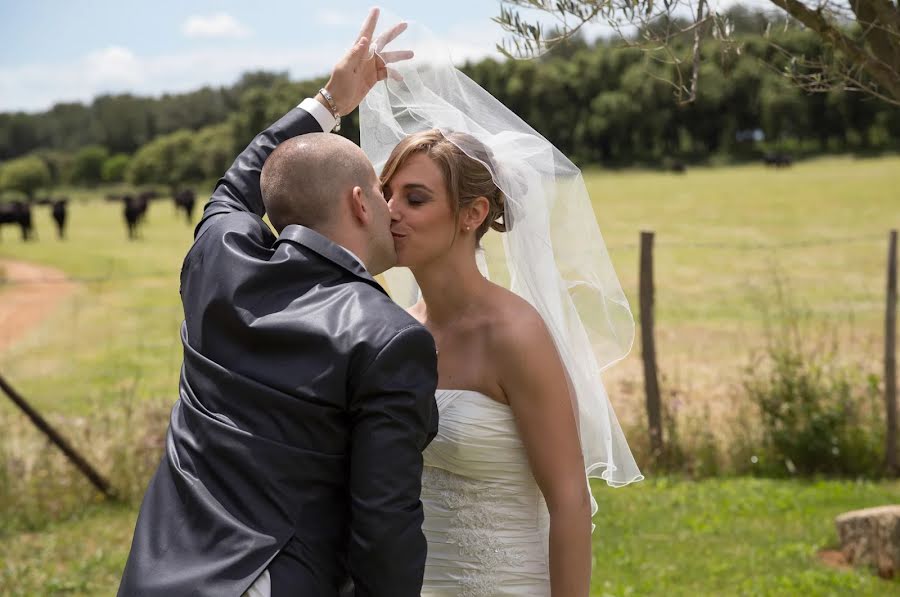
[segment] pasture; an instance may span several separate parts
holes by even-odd
[[[169,200],[152,203],[139,241],[127,240],[121,205],[101,201],[106,191],[69,190],[68,240],[57,241],[48,207],[34,212],[39,241],[20,243],[17,230],[3,229],[0,259],[26,261],[63,271],[68,281],[44,281],[41,293],[59,294],[58,300],[0,354],[0,371],[106,473],[125,487],[126,506],[92,504],[92,493],[59,462],[9,402],[0,399],[1,451],[6,463],[0,477],[0,594],[110,594],[122,567],[146,471],[155,466],[169,406],[175,398],[180,363],[178,274],[193,231]],[[900,157],[861,159],[834,157],[799,163],[792,168],[775,170],[757,166],[689,169],[686,174],[594,171],[585,173],[598,220],[632,309],[637,313],[638,231],[656,231],[657,343],[664,397],[673,416],[694,430],[701,426],[726,444],[741,408],[740,376],[762,347],[764,312],[772,307],[775,278],[783,280],[790,299],[807,310],[811,321],[834,326],[840,350],[836,357],[865,373],[880,372],[887,230],[900,227]],[[861,572],[832,571],[816,561],[816,550],[835,544],[832,516],[846,510],[900,499],[898,483],[768,481],[751,479],[688,481],[661,477],[626,489],[601,491],[595,543],[594,595],[758,595],[900,594],[897,586]],[[640,463],[646,449],[639,342],[629,356],[605,373],[605,382]],[[34,511],[13,477],[37,473],[44,467],[58,473],[53,496],[40,495],[52,512]],[[0,303],[22,290],[21,284],[0,284]],[[119,459],[121,446],[129,446],[131,460]],[[27,491],[42,492],[38,478]],[[197,189],[201,204],[210,189]]]

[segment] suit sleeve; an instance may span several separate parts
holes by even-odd
[[[434,396],[437,379],[437,366],[434,340],[422,326],[413,326],[398,333],[382,350],[363,375],[361,385],[351,403],[352,430],[351,441],[351,529],[348,559],[357,597],[418,597],[421,591],[427,543],[422,532],[423,512],[420,497],[423,462],[421,453],[437,431],[437,410]]]
[[[195,238],[199,237],[208,227],[214,216],[237,212],[250,212],[262,217],[265,212],[261,195],[260,182],[260,175],[264,162],[280,143],[290,138],[312,132],[322,132],[321,126],[315,117],[298,106],[259,134],[254,139],[235,160],[230,168],[218,182],[212,196],[205,206],[202,218],[195,230]]]

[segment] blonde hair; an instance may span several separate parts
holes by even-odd
[[[422,153],[428,156],[441,171],[457,220],[461,211],[472,204],[479,197],[486,197],[489,206],[487,215],[474,234],[477,243],[490,228],[500,232],[506,232],[505,195],[495,184],[485,163],[491,164],[493,156],[489,149],[473,137],[463,133],[450,133],[446,136],[438,129],[431,129],[407,136],[393,150],[386,162],[381,175],[382,186],[386,186],[404,163],[414,155]],[[459,148],[461,144],[474,154],[474,159]]]

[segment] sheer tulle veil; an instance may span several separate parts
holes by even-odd
[[[479,267],[486,276],[523,297],[538,310],[548,327],[570,378],[577,410],[586,475],[604,479],[610,486],[623,486],[642,479],[601,380],[601,371],[625,357],[632,347],[635,327],[632,314],[613,267],[594,214],[583,176],[578,168],[539,133],[454,66],[447,48],[427,28],[414,23],[386,51],[377,34],[373,46],[375,52],[411,49],[416,53],[412,60],[392,64],[393,75],[375,86],[360,106],[360,144],[379,174],[393,148],[407,135],[436,127],[446,135],[462,131],[490,150],[486,153],[465,145],[465,136],[456,136],[459,149],[485,165],[506,197],[505,234],[490,231],[483,239],[484,251],[479,254]],[[394,268],[385,274],[389,292],[400,305],[408,307],[418,299],[418,289],[408,268]],[[396,22],[382,16],[382,22]]]

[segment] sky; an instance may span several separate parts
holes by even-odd
[[[202,0],[115,1],[111,0],[0,0],[0,111],[42,111],[61,101],[89,102],[99,94],[127,92],[151,96],[195,90],[205,85],[231,85],[248,70],[286,71],[296,80],[329,74],[331,68],[353,42],[369,8],[376,5],[383,9],[382,24],[400,19],[421,22],[446,42],[455,63],[491,56],[500,57],[494,46],[505,34],[490,19],[500,13],[497,0],[453,0],[445,3],[426,0],[343,0],[327,2],[268,0],[217,2]]]
[[[351,0],[323,2],[268,0],[229,2],[155,0],[151,2],[96,0],[0,0],[0,111],[42,111],[61,101],[89,101],[96,95],[109,92],[128,92],[145,95],[194,90],[205,85],[231,85],[245,71],[256,69],[286,71],[296,80],[327,74],[355,38],[369,8],[376,5],[404,20],[418,21],[446,40],[455,62],[497,54],[494,48],[503,33],[490,19],[500,11],[492,0],[455,0],[451,2],[432,2],[424,0],[393,0],[379,3]]]

